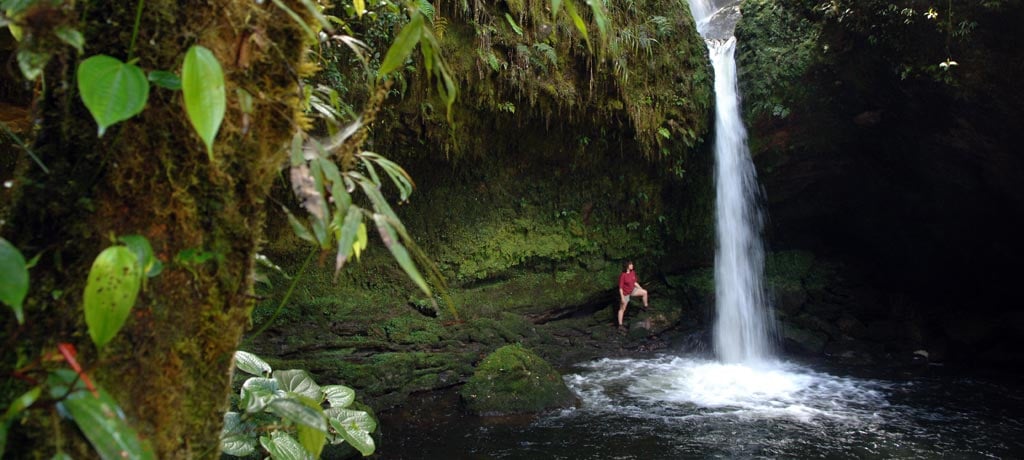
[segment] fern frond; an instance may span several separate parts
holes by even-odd
[[[533,45],[534,50],[538,52],[544,56],[553,67],[558,68],[558,59],[557,54],[554,48],[549,45],[545,43],[537,43]]]

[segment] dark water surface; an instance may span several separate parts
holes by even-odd
[[[454,390],[415,397],[402,408],[380,413],[382,430],[377,458],[536,459],[833,458],[894,458],[925,459],[1024,458],[1024,396],[1020,379],[947,376],[942,369],[925,369],[916,376],[842,377],[844,370],[775,361],[755,366],[725,365],[699,357],[665,355],[644,359],[609,359],[582,364],[565,376],[566,382],[581,399],[581,407],[530,417],[476,417],[462,414]]]

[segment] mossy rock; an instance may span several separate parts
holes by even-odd
[[[461,390],[460,395],[468,410],[476,414],[487,415],[530,413],[572,406],[578,401],[565,384],[560,374],[548,363],[531,351],[519,345],[508,345],[498,349],[481,362],[473,375]]]

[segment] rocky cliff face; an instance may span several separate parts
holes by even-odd
[[[756,159],[768,195],[771,220],[769,240],[776,247],[798,247],[837,257],[858,267],[864,282],[900,301],[882,302],[893,318],[910,315],[918,320],[898,320],[875,336],[925,342],[952,355],[996,363],[1021,360],[1007,351],[1007,343],[1021,331],[1019,302],[1014,301],[1019,253],[1024,253],[1019,231],[1024,227],[1024,158],[1020,155],[1015,134],[1024,119],[1024,100],[1013,84],[1022,74],[1022,50],[1008,45],[1023,11],[1020,2],[989,2],[936,10],[911,6],[895,8],[880,2],[831,2],[832,9],[812,0],[786,3],[747,0],[739,29],[741,78]]]

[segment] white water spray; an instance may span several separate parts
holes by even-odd
[[[707,43],[715,75],[716,113],[716,213],[717,249],[715,267],[716,293],[716,320],[714,328],[714,346],[719,359],[727,363],[749,363],[762,361],[772,356],[770,338],[775,330],[764,291],[764,251],[761,239],[762,219],[757,203],[759,189],[754,167],[747,144],[747,133],[741,118],[735,59],[736,40],[732,33],[739,16],[738,4],[733,0],[721,8],[712,0],[690,0],[690,6],[700,32]]]

